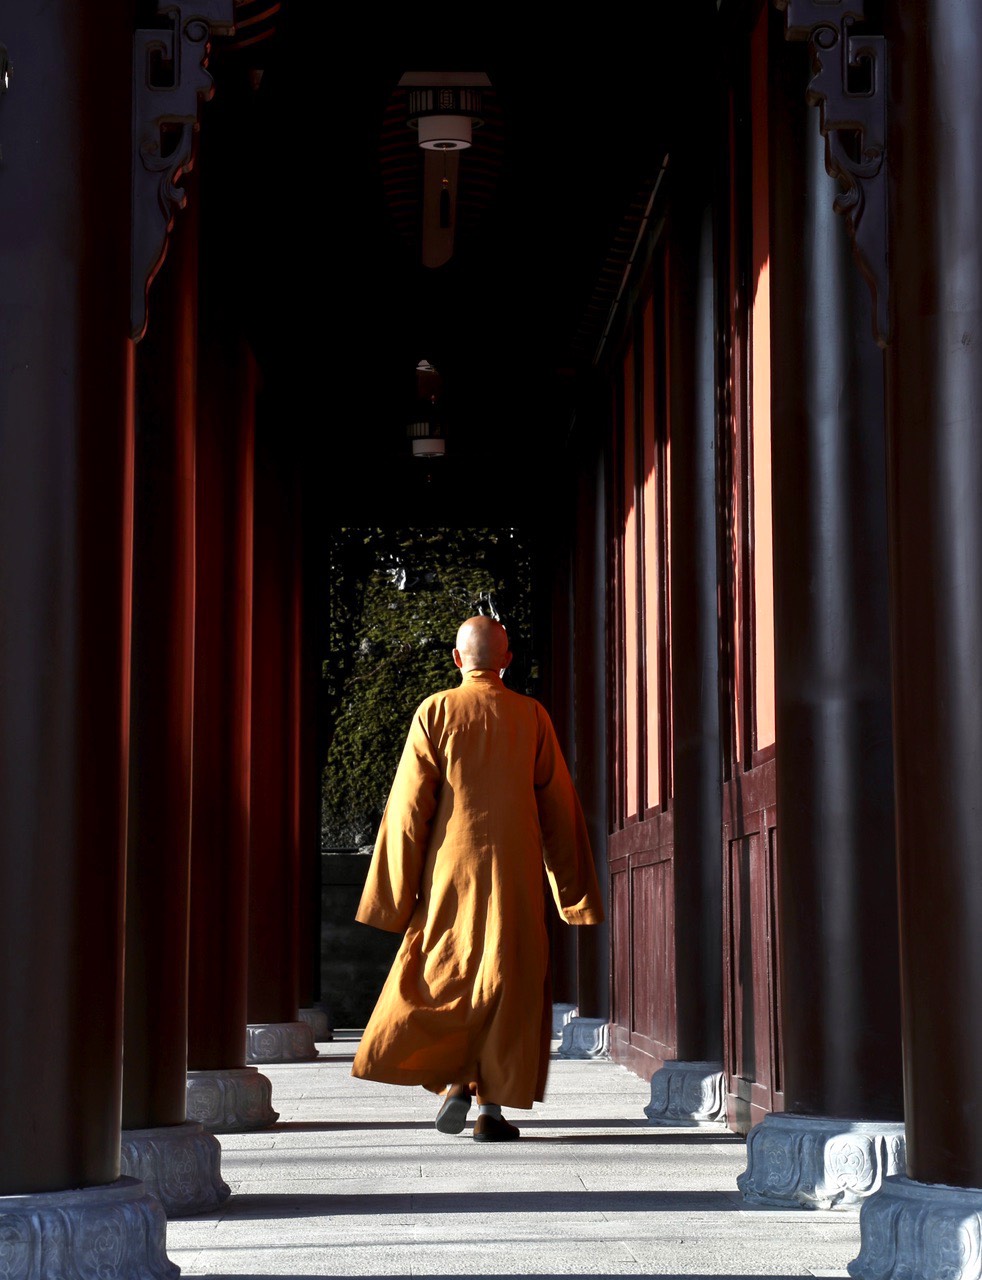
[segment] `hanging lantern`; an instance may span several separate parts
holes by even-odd
[[[439,427],[432,421],[425,418],[410,424],[408,428],[408,433],[411,438],[412,453],[414,457],[432,458],[445,456],[445,441],[439,433]]]
[[[473,128],[481,126],[482,88],[490,87],[490,81],[484,72],[408,72],[398,83],[408,89],[408,125],[418,131],[419,146],[425,150],[458,151],[471,147]]]

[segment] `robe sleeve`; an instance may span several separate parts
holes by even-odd
[[[365,884],[355,918],[359,922],[384,930],[397,933],[405,930],[416,907],[431,824],[436,807],[443,771],[428,730],[425,702],[415,713],[384,811]]]
[[[543,707],[537,705],[538,735],[534,783],[546,870],[556,904],[564,920],[571,924],[598,924],[604,921],[604,908],[583,812],[551,722]]]

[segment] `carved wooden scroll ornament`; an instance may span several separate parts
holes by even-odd
[[[186,204],[186,192],[177,184],[192,164],[193,135],[197,127],[199,104],[212,96],[214,88],[207,66],[212,35],[233,32],[234,0],[158,0],[158,10],[167,25],[135,31],[133,73],[133,120],[131,332],[135,341],[145,334],[147,323],[147,295],[151,282],[163,263],[176,211]]]
[[[808,102],[819,107],[821,132],[826,142],[826,169],[841,185],[833,207],[846,218],[859,267],[872,293],[874,338],[882,348],[889,343],[886,147],[886,42],[882,35],[857,34],[853,28],[865,20],[864,0],[774,0],[777,7],[786,12],[786,38],[809,41],[813,70],[807,93]]]

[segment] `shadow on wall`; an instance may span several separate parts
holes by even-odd
[[[321,973],[322,1002],[328,1007],[333,1027],[363,1028],[373,1009],[401,940],[401,935],[391,934],[357,923],[354,918],[369,866],[370,855],[351,851],[335,851],[322,854]]]

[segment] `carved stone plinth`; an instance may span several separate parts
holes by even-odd
[[[819,1209],[856,1208],[881,1187],[885,1177],[899,1173],[905,1168],[905,1137],[902,1123],[854,1121],[787,1114],[769,1114],[749,1132],[747,1143],[747,1169],[736,1180],[746,1200],[765,1204]]]
[[[166,1217],[160,1204],[138,1180],[124,1176],[111,1184],[71,1191],[0,1197],[0,1272],[5,1280],[112,1280],[169,1280],[180,1275],[180,1269],[166,1256]]]
[[[168,1218],[184,1217],[213,1210],[223,1204],[231,1193],[221,1174],[221,1147],[216,1138],[198,1123],[189,1123],[139,1130],[123,1130],[121,1145],[121,1170],[123,1174],[139,1179],[162,1204]]]
[[[271,1108],[271,1082],[254,1067],[212,1071],[188,1071],[187,1094],[187,1118],[213,1133],[237,1132],[268,1128],[279,1119],[278,1113]]]
[[[246,1062],[264,1064],[309,1061],[317,1058],[318,1054],[315,1045],[311,1026],[305,1021],[283,1023],[249,1024],[246,1029]]]
[[[558,1051],[560,1057],[568,1059],[582,1059],[606,1057],[608,1053],[609,1041],[609,1025],[606,1019],[573,1016],[562,1029],[562,1041]]]
[[[576,1004],[564,1003],[552,1003],[552,1034],[554,1039],[562,1036],[565,1027],[573,1017],[577,1016],[578,1011]]]
[[[848,1265],[849,1274],[862,1280],[982,1280],[982,1189],[968,1189],[918,1183],[903,1176],[887,1177],[880,1191],[863,1203],[860,1220],[861,1240],[859,1256]]]
[[[717,1062],[672,1060],[667,1062],[651,1078],[651,1099],[644,1111],[650,1123],[677,1126],[719,1125],[726,1122],[725,1085],[722,1064]]]
[[[299,1010],[299,1018],[311,1027],[314,1042],[330,1042],[333,1038],[328,1012],[321,1008],[305,1008]]]

